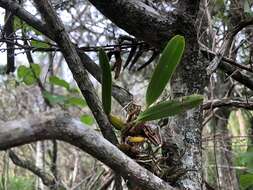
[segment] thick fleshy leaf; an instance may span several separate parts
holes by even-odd
[[[184,50],[185,44],[184,36],[176,35],[169,41],[167,45],[163,51],[159,61],[155,69],[148,87],[147,89],[146,96],[146,103],[147,107],[149,106],[156,101],[163,91],[165,87],[170,79],[176,68],[176,67],[180,61]]]
[[[111,69],[109,63],[109,61],[107,55],[103,49],[100,49],[99,52],[99,61],[102,71],[102,100],[103,108],[106,114],[109,115],[111,111],[111,98],[112,84]]]
[[[203,96],[201,95],[190,95],[192,96],[187,96],[183,97],[173,100],[165,101],[158,104],[150,107],[148,108],[138,116],[137,121],[138,122],[142,122],[160,119],[166,117],[173,116],[180,113],[197,106],[202,103],[203,99]]]

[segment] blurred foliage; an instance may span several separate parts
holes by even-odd
[[[245,167],[246,169],[246,170],[242,172],[238,171],[238,173],[240,180],[240,185],[242,190],[246,190],[251,189],[253,188],[253,147],[251,147],[244,153],[240,153],[237,160],[240,160],[240,165]]]
[[[41,88],[43,97],[52,105],[59,105],[63,107],[64,108],[72,107],[76,107],[83,108],[87,106],[86,102],[80,93],[80,92],[77,88],[71,87],[71,84],[65,80],[60,78],[57,76],[50,76],[47,85],[51,85],[56,86],[63,89],[62,90],[60,94],[53,93],[47,90]],[[30,67],[29,67],[22,65],[18,67],[17,72],[17,77],[18,82],[23,82],[28,86],[37,84],[40,80],[41,70],[41,68],[39,64],[31,64]],[[84,124],[91,125],[94,123],[93,117],[89,115],[84,115],[80,117],[80,119]]]
[[[27,32],[36,34],[37,36],[42,35],[42,33],[35,29],[29,25],[28,25],[23,21],[17,17],[15,15],[14,20],[14,31],[17,31],[22,29]]]
[[[19,176],[13,176],[9,178],[8,179],[8,183],[7,187],[4,188],[2,183],[0,183],[0,190],[6,190],[4,189],[15,190],[35,190],[35,185],[34,185],[35,183],[34,178],[31,178]],[[2,177],[0,180],[3,181]]]
[[[38,78],[39,78],[41,73],[41,69],[40,65],[36,64],[31,64],[30,67],[27,67],[23,65],[19,66],[17,71],[17,75],[21,82],[23,82],[27,85],[32,85],[36,83]]]

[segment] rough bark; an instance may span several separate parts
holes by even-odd
[[[90,154],[105,164],[112,168],[126,179],[131,180],[138,184],[143,188],[157,190],[155,189],[166,190],[176,190],[172,187],[170,185],[139,165],[104,138],[98,133],[88,127],[83,125],[81,122],[59,112],[57,115],[53,113],[47,113],[38,115],[34,115],[28,118],[17,120],[7,122],[0,126],[0,150],[5,150],[17,146],[41,140],[55,139],[67,142],[77,147]]]
[[[114,23],[121,28],[138,38],[141,39],[154,46],[161,49],[166,43],[170,38],[176,34],[181,34],[187,36],[186,34],[190,34],[194,29],[191,24],[192,22],[192,15],[184,14],[176,9],[172,12],[162,12],[149,6],[141,1],[129,0],[117,0],[113,1],[107,0],[98,0],[100,1],[93,0],[89,0],[97,9]],[[184,4],[191,4],[191,1]]]
[[[129,33],[132,34],[138,38],[144,40],[149,43],[158,47],[159,47],[166,42],[164,39],[168,40],[173,34],[177,33],[178,27],[176,26],[176,22],[177,16],[175,15],[162,14],[152,7],[149,6],[141,1],[129,0],[117,0],[113,1],[107,0],[98,0],[100,1],[93,0],[89,0],[97,9],[114,23],[118,26],[125,30]]]
[[[175,117],[164,130],[164,135],[167,147],[169,150],[171,145],[176,144],[175,154],[176,158],[180,158],[180,155],[183,154],[181,160],[181,167],[190,170],[181,179],[178,183],[185,189],[191,189],[200,190],[202,185],[202,179],[201,172],[202,168],[201,155],[201,142],[202,120],[202,112],[200,108],[197,108]],[[199,48],[197,43],[197,39],[196,32],[194,32],[191,37],[186,38],[188,46],[185,52],[183,61],[177,70],[177,72],[172,81],[171,86],[173,97],[178,97],[191,94],[197,93],[202,94],[205,87],[207,83],[207,78],[205,70],[206,65],[200,61],[199,52]]]

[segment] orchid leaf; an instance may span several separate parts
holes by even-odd
[[[152,103],[156,101],[163,91],[175,70],[177,65],[180,61],[184,51],[185,44],[185,40],[183,36],[177,35],[176,35],[168,42],[164,50],[163,51],[159,61],[155,69],[148,87],[147,89],[146,96],[146,104],[148,108]]]
[[[110,67],[109,60],[106,53],[103,49],[100,49],[99,52],[99,61],[102,71],[102,103],[104,111],[107,115],[109,115],[111,111],[111,100],[112,82],[111,69]]]
[[[203,96],[201,95],[193,95],[189,96],[185,96],[177,99],[166,101],[160,103],[150,107],[145,110],[138,116],[137,120],[138,124],[139,122],[143,122],[160,119],[163,118],[176,115],[177,114],[181,113],[189,109],[191,109],[197,106],[202,103],[203,99]]]

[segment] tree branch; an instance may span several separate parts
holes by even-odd
[[[108,18],[114,23],[118,26],[134,36],[147,42],[158,48],[163,47],[170,38],[176,34],[182,34],[187,37],[195,27],[191,27],[189,20],[190,18],[182,14],[180,14],[174,10],[172,14],[172,12],[161,13],[141,1],[129,0],[116,0],[112,1],[108,0],[89,0],[100,12]]]
[[[244,85],[248,88],[252,90],[253,90],[253,82],[252,77],[248,76],[248,75],[241,72],[236,68],[235,68],[229,64],[224,62],[221,62],[220,66],[219,64],[219,69],[221,69],[223,71],[229,76],[240,83]]]
[[[4,123],[0,128],[0,150],[5,150],[13,147],[40,140],[58,139],[69,143],[77,147],[90,154],[111,168],[126,179],[134,182],[146,189],[175,190],[174,188],[138,164],[126,155],[95,131],[84,125],[79,121],[72,118],[68,115],[56,111],[32,116],[24,119],[11,121]]]
[[[58,185],[58,188],[65,189],[61,184],[57,184],[53,176],[45,172],[41,169],[34,165],[33,162],[32,162],[28,160],[22,160],[16,155],[14,151],[10,150],[9,151],[9,156],[14,164],[30,171],[34,174],[38,176],[42,180],[43,184],[51,188],[52,187],[57,187]]]
[[[251,73],[253,73],[253,69],[248,66],[249,65],[240,64],[231,59],[226,57],[222,57],[222,60],[221,61],[226,63],[232,66],[234,66],[243,70],[247,71]],[[216,55],[217,54],[209,49],[202,47],[201,51],[205,56],[208,59],[213,59]],[[225,71],[226,73],[226,70]]]
[[[234,100],[230,99],[213,99],[215,100],[206,101],[202,106],[202,108],[206,110],[207,109],[212,109],[218,107],[231,107],[242,108],[250,110],[253,110],[253,102],[251,101]]]
[[[243,73],[238,69],[236,67],[240,68],[241,69],[252,72],[250,68],[248,68],[245,66],[235,63],[231,63],[231,60],[223,57],[218,67],[220,69],[236,81],[244,85],[248,88],[252,90],[253,90],[253,81],[251,77]],[[215,57],[215,54],[212,52],[208,50],[204,50],[202,49],[201,51],[203,54],[207,59],[211,59]]]
[[[223,42],[222,46],[221,46],[213,60],[211,61],[209,65],[206,69],[208,74],[210,74],[214,72],[218,67],[219,66],[221,61],[224,56],[225,55],[226,55],[229,50],[229,49],[231,46],[235,36],[244,28],[252,24],[253,24],[253,19],[250,19],[250,20],[239,23],[239,25],[235,26],[231,31],[227,33]]]

